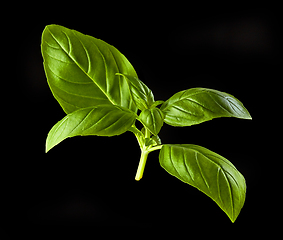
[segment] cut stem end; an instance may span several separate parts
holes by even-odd
[[[136,174],[135,179],[137,181],[138,181],[142,178],[146,163],[149,152],[147,151],[142,151],[141,154],[140,160]]]

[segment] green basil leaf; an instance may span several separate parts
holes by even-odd
[[[161,128],[163,125],[164,118],[163,114],[161,110],[157,108],[149,108],[151,109],[146,109],[141,112],[138,118],[138,119],[152,134],[157,135],[161,129]]]
[[[61,26],[55,25],[48,25],[44,30],[42,36],[42,43],[41,48],[44,61],[44,67],[49,85],[54,96],[66,113],[70,113],[81,108],[104,104],[112,104],[124,107],[136,112],[137,110],[130,95],[127,82],[122,76],[114,75],[117,73],[121,73],[136,77],[137,75],[133,67],[123,54],[122,54],[114,47],[101,40]]]
[[[223,157],[205,148],[199,146],[188,144],[181,144],[179,145],[163,145],[159,157],[161,166],[169,173],[184,182],[198,189],[215,201],[218,205],[228,216],[233,223],[239,214],[245,200],[246,188],[245,180],[241,173],[233,166],[233,164]]]
[[[165,116],[164,121],[168,124],[174,126],[188,126],[201,123],[210,120],[214,118],[225,117],[233,117],[245,119],[251,119],[250,114],[240,101],[231,95],[226,93],[215,90],[203,88],[194,88],[179,92],[175,94],[162,105],[160,109],[162,110]]]
[[[138,109],[143,110],[149,108],[154,102],[154,97],[152,91],[140,80],[137,77],[124,74],[121,74],[117,73],[117,75],[119,75],[124,76],[128,83],[132,99],[133,99]]]
[[[65,139],[69,137],[80,136],[92,135],[103,136],[110,136],[119,135],[127,131],[134,123],[137,115],[128,109],[112,105],[100,105],[93,107],[83,108],[73,112],[64,117],[63,119],[53,126],[48,135],[46,142],[46,152]]]

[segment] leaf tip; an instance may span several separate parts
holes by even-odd
[[[229,215],[229,219],[230,219],[232,223],[236,223],[235,222],[237,218],[238,217],[233,218],[235,217],[230,217]]]
[[[57,144],[52,143],[50,136],[50,133],[49,133],[46,139],[45,148],[45,153],[47,153]]]
[[[52,147],[49,146],[48,142],[46,142],[45,149],[45,153],[49,153],[48,152]]]
[[[249,112],[246,110],[245,119],[250,120],[252,120],[252,118]]]

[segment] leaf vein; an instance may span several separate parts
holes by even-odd
[[[92,84],[93,84],[92,80],[91,82],[73,82],[68,80],[64,78],[63,78],[54,72],[50,66],[48,65],[47,65],[50,71],[56,76],[62,80],[69,83],[81,85]]]
[[[196,101],[192,99],[186,98],[182,99],[188,101],[189,101],[194,103],[200,106],[208,111],[212,112],[213,113],[215,112],[213,111],[212,110],[208,108]]]
[[[79,108],[83,108],[82,107],[72,104],[66,101],[60,97],[59,96],[58,94],[54,94],[56,99],[59,98],[60,100],[61,101],[66,103],[70,105],[79,109]]]
[[[74,132],[85,120],[86,119],[87,119],[90,114],[95,110],[93,109],[91,109],[91,110],[79,123],[69,134],[71,135],[73,131]],[[84,131],[83,129],[82,133]]]
[[[56,88],[60,89],[62,91],[69,94],[70,95],[76,96],[84,98],[94,99],[98,100],[97,99],[101,100],[105,100],[106,99],[96,97],[83,95],[79,94],[72,93],[67,91],[62,88],[56,86]]]
[[[219,103],[212,97],[210,92],[208,92],[208,94],[211,98],[220,108],[224,110],[224,111],[229,113],[229,115],[233,115],[234,114]],[[220,94],[212,93],[215,94],[225,99],[226,100],[227,100],[226,97],[220,95]]]
[[[75,65],[75,63],[71,62],[64,61],[60,59],[58,59],[51,55],[46,52],[44,53],[49,56],[51,58],[57,61],[59,61],[66,64]]]
[[[75,31],[74,33],[75,37],[78,39],[84,50],[87,58],[88,64],[87,71],[85,72],[89,75],[91,67],[91,62],[89,54],[85,46],[78,36],[77,35]]]
[[[125,115],[122,115],[119,119],[115,120],[116,121],[112,123],[107,127],[103,128],[103,132],[104,131],[109,128],[113,126],[113,125],[118,123],[121,119],[125,117]],[[128,122],[132,120],[133,119],[128,119],[127,122],[126,122],[122,125],[127,125]]]
[[[124,78],[122,76],[118,76],[119,82],[118,89],[119,87],[119,93],[120,105],[122,105],[122,100],[123,92],[121,86],[120,88],[121,82],[119,81],[123,81]],[[115,64],[117,67],[119,73],[121,73],[119,66],[115,57],[113,53],[109,47],[109,50],[114,60]]]
[[[220,185],[220,179],[219,181],[220,175],[219,177],[220,171],[221,171],[223,170],[219,167],[218,166],[217,173],[217,183],[218,195],[220,202],[221,200],[221,205],[224,206],[224,205],[221,194]]]
[[[53,49],[60,50],[62,48],[58,47],[60,48],[57,48],[51,45],[46,41],[43,42],[46,43],[48,46],[49,47]]]
[[[187,167],[186,155],[183,148],[182,149],[183,154],[182,154],[184,157],[184,165],[186,169],[186,170],[188,173],[192,181],[194,182],[194,177],[192,177],[191,173],[188,166]]]
[[[208,183],[205,178],[204,173],[203,175],[202,169],[199,163],[198,157],[198,153],[196,152],[195,151],[195,156],[196,162],[200,171],[201,176],[208,190],[210,191],[210,187]]]
[[[105,69],[105,73],[106,87],[106,93],[107,91],[107,85],[108,85],[107,81],[108,77],[107,64],[105,58],[97,44],[94,42],[91,43],[97,48],[97,49],[103,61],[103,62]]]
[[[227,98],[227,100],[232,108],[233,108],[234,111],[237,112],[235,109],[236,107],[238,110],[239,111],[243,114],[245,115],[245,112],[242,110],[235,104],[229,99],[231,98]]]
[[[172,106],[172,107],[186,114],[193,115],[191,116],[199,117],[199,115],[196,115],[191,112],[187,111],[186,111],[180,107],[175,105]]]
[[[231,205],[232,213],[232,217],[230,218],[234,219],[234,209],[233,200],[233,196],[231,184],[227,177],[227,174],[226,176],[225,171],[223,175],[227,183],[226,183],[229,189],[229,193],[231,201],[230,203]]]
[[[228,165],[235,170],[237,170],[235,166],[233,165],[232,164],[232,163],[223,158],[221,158],[215,155],[209,154],[202,154],[207,157],[208,160],[212,162],[218,166],[222,168],[217,162],[213,161],[213,159],[206,156],[211,156],[216,158],[222,162],[226,163]]]
[[[66,36],[68,43],[68,48],[69,46],[68,51],[68,55],[72,55],[69,53],[73,52],[71,51],[72,47],[71,42],[68,35],[63,31],[61,32]]]
[[[181,180],[182,178],[181,176],[175,167],[174,163],[172,159],[172,149],[173,148],[169,147],[169,158],[171,162],[171,164],[173,167],[175,171],[179,177]]]
[[[64,125],[64,128],[61,132],[56,138],[55,141],[53,140],[54,141],[52,142],[57,142],[58,138],[60,138],[63,132],[66,128],[68,124],[68,122],[66,122],[67,120],[68,120],[68,116],[65,120],[64,118],[64,121],[61,122],[57,128],[56,127],[54,134],[53,132],[53,136],[56,135],[61,126],[65,123],[65,121],[66,123],[65,127]]]

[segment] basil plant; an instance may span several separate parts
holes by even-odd
[[[251,119],[250,114],[240,101],[228,93],[206,88],[193,88],[178,92],[165,101],[155,101],[152,91],[139,79],[135,70],[127,58],[114,47],[101,40],[58,25],[47,25],[43,32],[41,48],[44,61],[44,67],[48,83],[52,93],[66,114],[66,116],[52,127],[46,139],[46,152],[67,138],[78,136],[92,135],[109,137],[122,134],[129,131],[134,134],[140,147],[141,155],[135,179],[139,180],[142,178],[148,154],[153,151],[160,150],[159,157],[160,164],[168,173],[186,183],[200,190],[217,203],[220,208],[228,215],[232,222],[236,220],[245,202],[246,184],[243,176],[230,161],[216,153],[203,147],[191,144],[162,144],[158,135],[164,123],[176,127],[190,126],[221,117],[234,117],[244,119]],[[142,124],[142,130],[136,127],[136,120]]]

